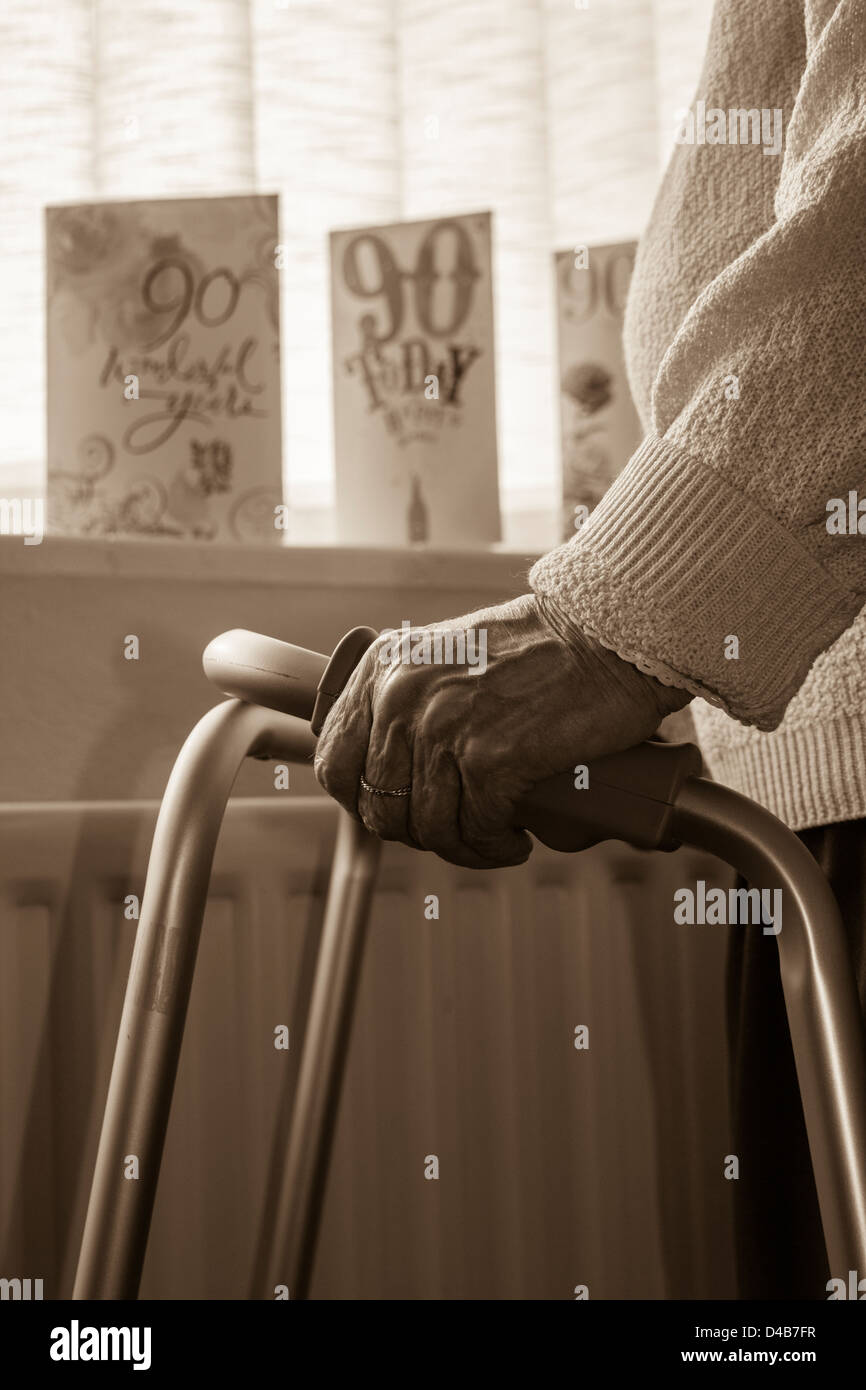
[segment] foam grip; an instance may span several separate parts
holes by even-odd
[[[204,651],[202,661],[204,671],[209,680],[225,694],[308,720],[313,713],[318,686],[329,664],[328,656],[244,629],[235,629],[222,634],[211,641]]]
[[[692,744],[671,744],[650,739],[629,749],[589,762],[585,776],[575,778],[571,772],[552,777],[531,788],[517,808],[518,824],[553,849],[571,853],[608,839],[620,839],[640,848],[671,851],[679,846],[670,828],[677,797],[684,780],[701,775],[702,761],[700,751]]]

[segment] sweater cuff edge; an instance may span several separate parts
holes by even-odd
[[[570,624],[662,684],[678,687],[718,708],[737,721],[768,733],[777,727],[817,656],[845,630],[862,606],[856,595],[839,584],[800,539],[755,501],[660,435],[648,435],[575,538],[536,562],[529,574],[530,587],[556,606]],[[728,655],[732,634],[738,634],[735,658]],[[795,613],[798,621],[793,628],[787,615]]]

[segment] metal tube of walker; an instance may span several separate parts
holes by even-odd
[[[844,1279],[850,1269],[866,1270],[866,1038],[846,937],[835,898],[822,871],[800,840],[769,811],[723,786],[694,777],[680,789],[673,816],[673,832],[683,842],[709,851],[739,870],[753,886],[782,889],[782,927],[776,936],[785,1001],[831,1274]]]
[[[316,744],[307,724],[291,716],[231,699],[210,710],[191,732],[174,765],[158,817],[109,1088],[73,1294],[73,1299],[136,1299],[142,1271],[215,846],[230,791],[242,761],[248,754],[310,758]]]
[[[287,1154],[282,1173],[275,1221],[269,1248],[265,1297],[274,1298],[278,1289],[286,1288],[289,1299],[302,1300],[308,1298],[355,1003],[357,996],[366,933],[382,842],[345,812],[341,810],[334,858],[293,1109]]]

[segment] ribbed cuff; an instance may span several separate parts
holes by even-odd
[[[690,690],[740,720],[765,731],[775,728],[815,658],[852,622],[861,605],[856,596],[840,587],[791,532],[715,472],[690,458],[659,436],[648,436],[574,539],[539,560],[528,576],[533,590],[556,603],[566,620],[660,681]]]
[[[850,714],[842,713],[824,722],[783,728],[765,737],[747,739],[705,754],[712,777],[765,806],[794,831],[866,817],[866,716],[860,712]],[[694,715],[700,742],[702,718],[698,706]]]

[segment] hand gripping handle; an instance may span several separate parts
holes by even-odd
[[[678,792],[687,778],[701,774],[701,755],[692,744],[668,744],[650,740],[632,748],[594,760],[587,765],[587,775],[578,780],[571,771],[551,777],[532,788],[518,805],[518,823],[547,845],[562,852],[577,851],[606,839],[622,839],[639,848],[671,850],[680,843],[671,834],[671,816]],[[309,720],[316,736],[358,662],[378,635],[372,628],[357,627],[342,637],[331,657],[246,630],[231,630],[214,639],[204,651],[203,666],[208,678],[227,694]]]

